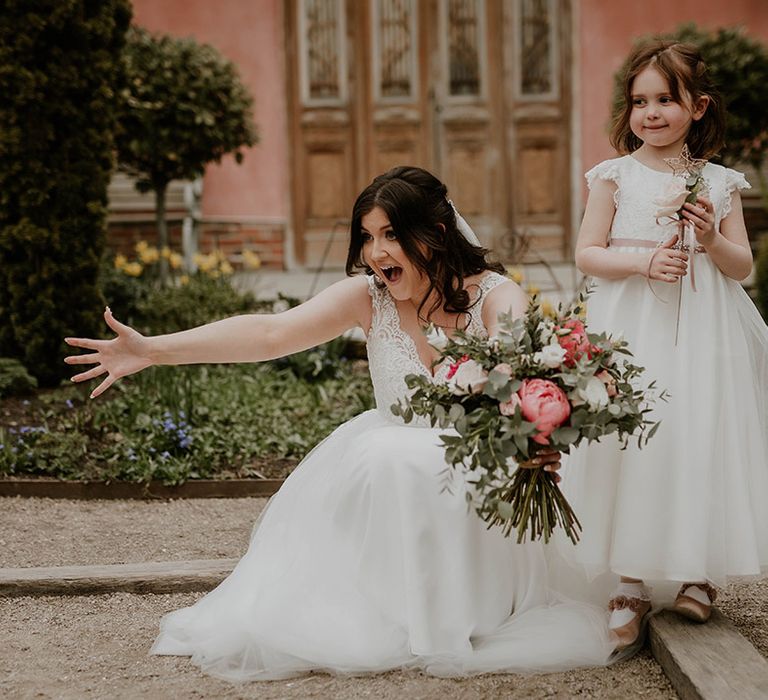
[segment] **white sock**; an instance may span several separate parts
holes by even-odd
[[[611,597],[614,598],[621,596],[629,598],[638,598],[642,600],[650,601],[650,596],[648,590],[643,583],[637,583],[621,582]],[[609,629],[616,629],[622,627],[633,619],[636,614],[629,607],[622,609],[617,609],[612,611],[609,619]]]

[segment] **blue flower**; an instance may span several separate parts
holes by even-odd
[[[183,411],[179,411],[178,414],[180,418],[184,419],[186,418],[186,414],[185,411],[181,410]]]
[[[165,451],[160,454],[161,459],[165,460],[169,459],[171,455],[170,454],[168,451]]]
[[[180,441],[179,445],[182,449],[186,449],[190,447],[192,443],[192,439],[188,437],[186,437]]]
[[[71,399],[67,399],[65,402],[66,407],[69,409],[75,408],[74,407],[74,405]]]
[[[156,453],[156,449],[154,447],[150,447],[148,450],[150,454],[154,454]]]
[[[5,446],[4,444],[0,443],[0,450],[3,450]]]
[[[33,431],[33,428],[29,426],[22,426],[19,431],[22,434],[26,434]]]

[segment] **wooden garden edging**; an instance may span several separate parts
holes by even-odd
[[[146,483],[122,482],[98,482],[19,479],[17,480],[0,480],[0,497],[9,497],[16,496],[67,499],[157,499],[267,497],[276,493],[285,479],[191,480],[177,486],[167,486],[158,481]]]

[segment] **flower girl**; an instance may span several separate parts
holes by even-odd
[[[576,248],[576,264],[595,281],[588,303],[588,321],[592,331],[623,331],[638,364],[670,395],[667,403],[657,404],[654,419],[662,419],[657,435],[641,450],[618,451],[617,445],[605,442],[580,448],[569,460],[563,488],[585,528],[575,556],[591,577],[608,570],[621,576],[621,583],[610,601],[610,626],[623,650],[641,640],[642,622],[652,606],[644,581],[679,582],[672,610],[696,621],[707,621],[718,585],[731,576],[760,575],[768,564],[768,329],[740,283],[751,271],[752,258],[738,190],[750,187],[741,173],[706,161],[723,147],[724,108],[698,51],[689,45],[660,40],[638,47],[630,58],[624,85],[624,103],[612,129],[612,143],[623,156],[602,162],[586,174],[590,193]]]

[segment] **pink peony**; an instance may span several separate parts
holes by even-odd
[[[549,445],[549,437],[554,429],[564,423],[570,415],[571,409],[566,394],[553,382],[543,379],[523,380],[522,385],[518,392],[523,418],[535,424],[539,432],[531,439],[539,444]]]
[[[565,351],[565,357],[564,364],[569,367],[573,367],[578,359],[585,353],[591,356],[592,347],[589,341],[585,327],[582,321],[577,319],[572,319],[565,322],[561,329],[571,330],[569,333],[557,336],[559,344]]]

